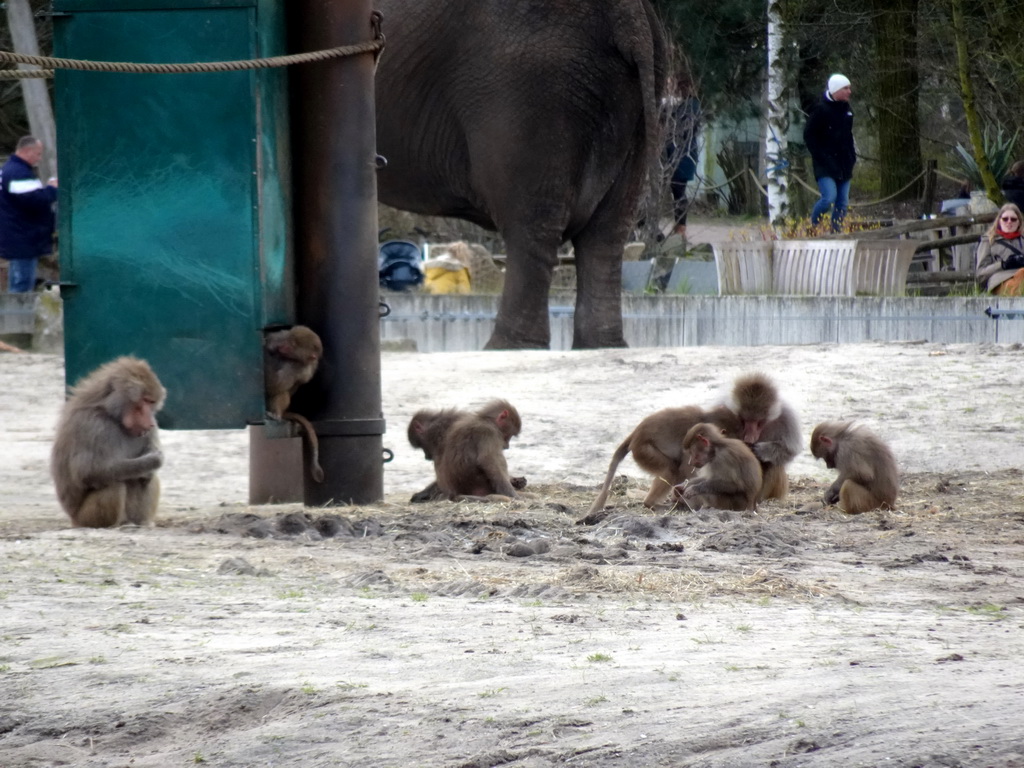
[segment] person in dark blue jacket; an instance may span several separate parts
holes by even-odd
[[[14,152],[0,170],[0,256],[9,262],[9,292],[24,293],[34,290],[38,259],[52,252],[54,224],[54,205],[57,195],[57,179],[51,179],[45,186],[38,177],[35,168],[43,157],[43,143],[33,136],[25,136],[18,141]]]
[[[849,105],[851,93],[850,79],[840,74],[833,74],[828,81],[827,88],[821,100],[808,118],[804,132],[804,142],[812,157],[814,174],[817,181],[821,197],[812,210],[811,223],[816,226],[832,208],[831,226],[833,231],[839,231],[847,209],[850,184],[856,157],[852,126],[854,117]]]

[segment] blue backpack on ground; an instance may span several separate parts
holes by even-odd
[[[419,285],[424,281],[424,274],[422,266],[420,249],[415,243],[403,240],[389,240],[379,245],[379,282],[381,287],[391,290],[404,291]]]

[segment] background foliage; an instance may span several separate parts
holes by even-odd
[[[961,95],[953,35],[950,0],[866,0],[838,3],[833,0],[784,0],[788,36],[795,51],[792,90],[796,124],[821,96],[828,75],[840,71],[852,79],[858,143],[862,164],[858,171],[861,190],[872,185],[864,176],[874,175],[881,191],[892,190],[920,171],[925,159],[937,159],[940,171],[958,174],[956,144],[970,146]],[[673,39],[688,62],[709,119],[761,115],[766,67],[766,0],[722,0],[713,4],[698,0],[654,0]],[[1019,0],[988,0],[984,3],[964,3],[966,45],[970,55],[970,73],[982,128],[1012,136],[1024,117],[1024,51]],[[1024,159],[1024,134],[1019,134],[1009,154]],[[885,179],[879,161],[896,176]]]
[[[862,194],[891,193],[919,173],[926,159],[936,159],[940,170],[956,176],[964,174],[958,144],[976,153],[967,130],[953,35],[952,0],[774,0],[782,3],[792,50],[791,121],[796,127],[820,96],[829,73],[841,71],[853,80],[858,147],[861,158],[856,186]],[[766,65],[766,0],[653,0],[677,49],[677,64],[689,70],[703,105],[706,120],[736,121],[763,118]],[[970,54],[969,71],[982,135],[1015,136],[1006,152],[1010,158],[1024,159],[1024,132],[1018,132],[1024,113],[1024,51],[1019,0],[988,0],[984,3],[963,3],[965,45]],[[18,81],[0,79],[0,155],[28,130]],[[30,0],[38,19],[39,46],[45,55],[52,50],[48,0]],[[12,50],[6,15],[0,14],[0,49]],[[793,167],[804,168],[803,147],[791,148]]]

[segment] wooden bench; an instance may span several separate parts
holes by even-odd
[[[773,256],[772,293],[779,295],[829,295],[850,296],[855,295],[854,268],[856,241],[818,240],[773,240]]]
[[[781,240],[773,241],[715,243],[713,247],[719,277],[720,295],[760,294],[845,296],[866,295],[904,295],[910,266],[917,243],[905,240]]]
[[[712,244],[718,276],[719,288],[719,295],[772,294],[772,270],[773,241],[752,241],[750,242],[728,242]]]
[[[912,240],[860,240],[856,241],[856,247],[854,259],[854,278],[856,295],[901,296],[905,294],[908,273],[918,244]]]

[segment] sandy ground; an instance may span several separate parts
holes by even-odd
[[[845,346],[649,349],[566,352],[384,354],[385,444],[397,454],[385,472],[386,500],[370,507],[324,509],[247,506],[247,437],[240,432],[165,432],[164,500],[157,528],[73,531],[55,503],[46,460],[63,390],[63,360],[50,355],[0,355],[0,766],[515,766],[1024,766],[1024,436],[1020,398],[1024,351],[1015,347],[869,344]],[[905,476],[898,510],[847,517],[818,503],[831,474],[805,453],[791,465],[791,497],[751,513],[651,513],[640,506],[647,480],[628,458],[621,467],[607,519],[595,526],[579,525],[616,445],[644,414],[672,404],[709,404],[736,374],[757,369],[773,374],[799,413],[805,435],[823,418],[859,418],[890,440]],[[431,479],[431,466],[403,442],[409,415],[423,405],[474,405],[494,396],[508,397],[523,413],[524,431],[507,452],[511,469],[529,478],[531,498],[508,504],[407,505],[408,495]]]

